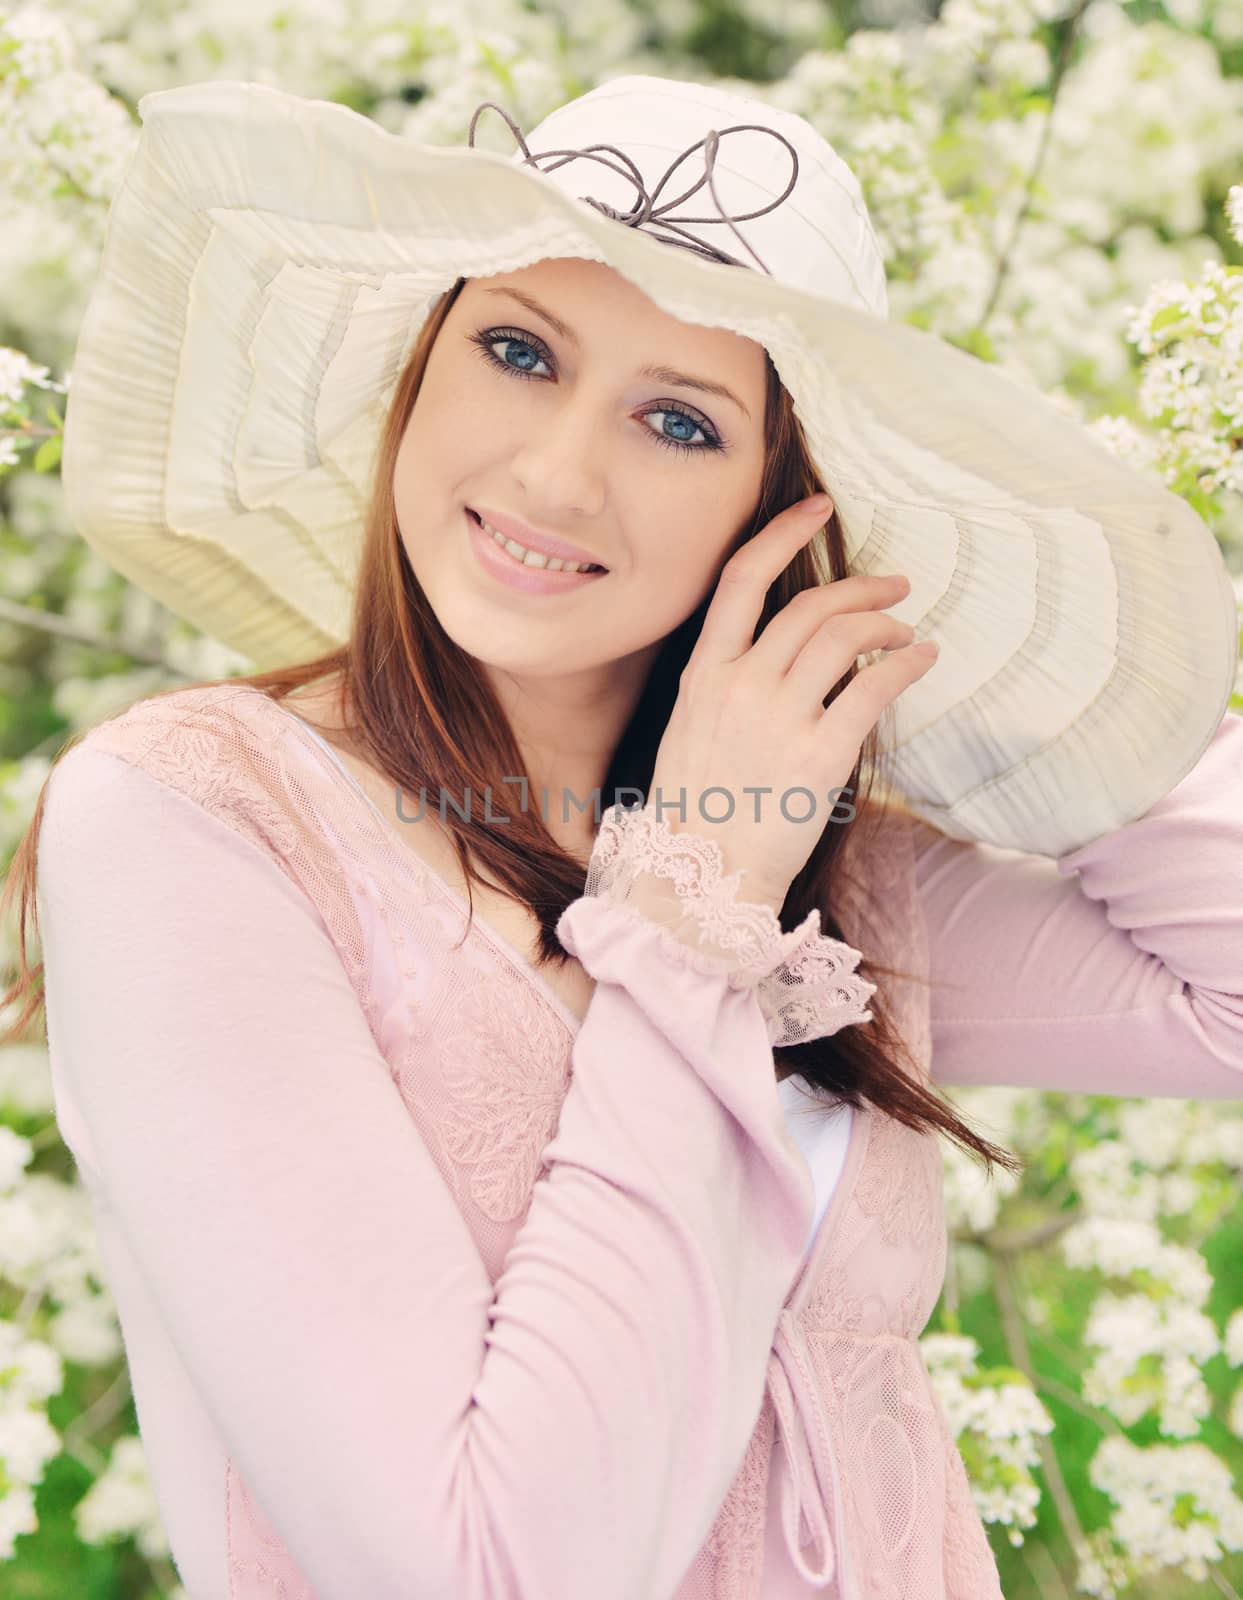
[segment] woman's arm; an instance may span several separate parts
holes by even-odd
[[[752,991],[695,968],[672,932],[626,907],[580,898],[562,920],[597,988],[573,1049],[573,1076],[530,1208],[494,1290],[465,1222],[396,1088],[317,910],[272,856],[185,795],[85,741],[60,761],[49,788],[39,850],[39,894],[51,1060],[58,1120],[96,1205],[113,1213],[183,1361],[243,1478],[321,1600],[578,1600],[670,1595],[711,1527],[758,1417],[773,1331],[801,1259],[814,1194],[808,1168],[784,1129],[765,1017]]]
[[[928,931],[934,1080],[947,1084],[993,1084],[1137,1096],[1243,1098],[1243,718],[1228,712],[1196,767],[1144,816],[1057,859],[951,840],[925,824],[916,822],[917,887]]]

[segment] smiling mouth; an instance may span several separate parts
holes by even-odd
[[[525,566],[534,571],[558,572],[571,570],[565,567],[553,567],[547,564],[553,560],[561,558],[546,557],[544,566],[526,562],[524,557],[514,555],[506,546],[496,539],[489,529],[485,527],[479,514],[467,505],[466,510],[470,517],[503,553],[508,555],[516,564]],[[575,563],[575,575],[599,574],[606,573],[609,569],[598,563]],[[532,551],[534,555],[543,552]],[[515,540],[510,542],[519,543]]]

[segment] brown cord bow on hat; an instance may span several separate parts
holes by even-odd
[[[603,201],[587,195],[577,197],[612,219],[631,227],[644,228],[650,220],[661,220],[678,235],[684,231],[663,215],[685,201],[707,182],[719,216],[681,217],[682,222],[727,223],[764,272],[772,277],[770,270],[734,226],[734,222],[763,216],[785,201],[797,182],[799,163],[793,144],[776,130],[759,124],[734,124],[720,130],[710,130],[706,136],[690,146],[672,161],[650,196],[633,161],[614,145],[603,143],[578,149],[550,150],[532,154],[515,120],[496,102],[484,101],[473,111],[468,133],[468,145],[474,149],[476,124],[483,110],[491,107],[502,116],[523,151],[526,163],[551,171],[577,157],[599,160],[616,172],[621,170],[594,151],[607,150],[620,157],[630,171],[626,175],[634,182],[640,197],[634,208],[624,215]],[[713,173],[720,136],[725,132],[756,130],[779,139],[791,153],[794,171],[784,192],[768,204],[752,212],[732,217],[725,213],[716,190]],[[654,203],[677,166],[702,145],[705,149],[703,177],[682,195],[657,210]],[[674,237],[652,234],[663,242],[682,246],[724,264],[747,266],[746,262],[690,236]],[[562,157],[546,169],[540,163],[551,157]]]

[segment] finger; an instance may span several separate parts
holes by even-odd
[[[928,641],[921,641],[890,654],[861,671],[820,715],[817,727],[822,736],[848,741],[856,753],[883,713],[910,685],[936,664],[937,652],[928,648]]]
[[[802,500],[780,514],[729,558],[722,570],[691,658],[691,662],[723,663],[735,660],[751,648],[768,589],[797,553],[826,522],[830,507],[812,509]]]
[[[826,696],[858,659],[877,650],[897,651],[915,641],[913,626],[881,611],[870,611],[859,614],[841,614],[822,621],[798,653],[775,686],[792,704],[805,706],[809,713],[820,714]]]
[[[909,592],[909,582],[899,574],[882,577],[856,576],[799,592],[766,626],[747,657],[747,667],[774,682],[786,678],[810,647],[820,652],[821,670],[827,663],[822,643],[836,638],[843,645],[854,642],[854,650],[847,656],[839,646],[842,663],[832,681],[836,681],[855,657],[872,649],[908,642],[914,637],[909,625],[889,616],[883,608],[898,603]]]

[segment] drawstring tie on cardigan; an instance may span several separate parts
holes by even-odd
[[[767,1384],[777,1416],[777,1437],[786,1455],[787,1470],[781,1492],[781,1519],[787,1550],[796,1569],[808,1582],[821,1585],[833,1578],[837,1562],[829,1522],[833,1475],[828,1426],[818,1400],[815,1382],[807,1363],[796,1318],[784,1310],[778,1322],[769,1362]],[[814,1557],[810,1565],[803,1552],[810,1542]],[[802,1528],[807,1529],[808,1541],[802,1540]]]

